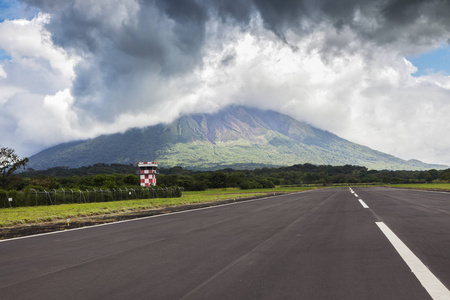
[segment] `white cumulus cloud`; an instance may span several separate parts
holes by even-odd
[[[24,0],[27,5],[42,11],[31,19],[4,20],[0,25],[0,46],[9,58],[0,61],[0,127],[1,143],[15,148],[23,155],[30,155],[46,147],[66,141],[123,131],[131,127],[141,127],[170,121],[184,113],[213,112],[229,104],[250,105],[282,112],[355,142],[407,159],[415,158],[432,163],[450,164],[450,146],[448,116],[450,112],[450,79],[445,73],[434,73],[418,77],[411,76],[417,69],[406,57],[431,50],[448,42],[450,5],[443,1],[346,1],[339,4],[330,0],[277,1],[273,0],[249,1],[129,1],[115,0],[101,1],[75,0],[68,1]]]
[[[28,155],[46,146],[74,138],[77,134],[72,130],[62,130],[67,120],[60,117],[60,109],[71,111],[70,105],[63,98],[49,106],[50,97],[57,97],[63,93],[68,94],[75,75],[74,67],[78,59],[70,56],[62,49],[53,44],[50,33],[45,29],[45,25],[49,23],[50,16],[45,14],[38,14],[35,18],[28,20],[6,20],[0,24],[0,48],[4,50],[10,58],[0,62],[0,113],[1,141],[2,145],[16,148],[19,152]]]

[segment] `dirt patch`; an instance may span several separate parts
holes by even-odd
[[[269,194],[235,199],[223,200],[205,203],[184,205],[180,206],[174,206],[157,209],[145,210],[124,213],[110,214],[99,216],[94,216],[70,219],[70,223],[60,220],[52,222],[38,223],[40,224],[20,225],[0,228],[0,239],[7,239],[32,235],[59,231],[108,223],[145,217],[181,211],[201,208],[236,202],[238,202],[278,195],[287,193],[271,193]]]

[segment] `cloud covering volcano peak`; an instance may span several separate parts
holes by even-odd
[[[7,19],[0,24],[0,46],[10,58],[0,61],[0,119],[2,143],[16,148],[26,155],[59,142],[125,130],[130,127],[152,125],[159,122],[168,122],[183,113],[215,111],[228,104],[242,104],[277,110],[358,143],[408,159],[415,158],[429,162],[450,164],[450,140],[442,137],[450,130],[447,120],[450,109],[450,80],[446,69],[419,76],[413,76],[417,69],[407,57],[424,53],[440,47],[448,47],[450,4],[446,1],[330,1],[287,1],[253,0],[177,1],[173,0],[131,1],[112,0],[106,1],[81,0],[61,1],[21,1],[21,11],[39,12],[28,18]],[[43,129],[36,132],[36,124]],[[25,106],[33,112],[24,111]]]

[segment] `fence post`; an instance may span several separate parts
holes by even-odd
[[[36,201],[36,206],[38,206],[38,200],[37,191],[35,190],[34,189]],[[31,191],[31,190],[30,189],[30,191]]]
[[[46,199],[48,197],[50,201],[51,205],[53,205],[53,203],[49,192],[47,192],[44,188],[44,192],[46,195]]]
[[[56,189],[53,189],[55,196],[55,204],[57,204],[57,196]]]

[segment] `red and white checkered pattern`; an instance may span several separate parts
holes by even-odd
[[[141,186],[148,187],[151,185],[155,186],[156,184],[156,176],[152,175],[141,175]]]
[[[138,162],[137,165],[139,166],[140,170],[140,185],[146,187],[150,186],[151,185],[156,186],[156,168],[158,167],[158,163],[156,162]]]

